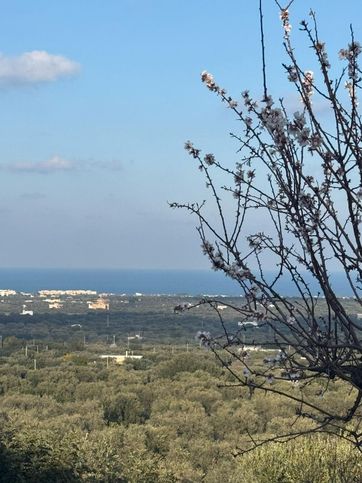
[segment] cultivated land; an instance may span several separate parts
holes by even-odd
[[[220,323],[214,311],[208,305],[175,314],[174,306],[197,303],[200,299],[191,297],[95,294],[59,295],[41,297],[35,294],[17,294],[2,297],[0,303],[0,439],[0,482],[126,482],[135,483],[174,482],[245,483],[302,482],[362,482],[362,468],[359,453],[346,442],[323,434],[279,445],[270,444],[242,457],[235,457],[240,447],[246,448],[251,435],[254,440],[269,438],[287,431],[308,429],[309,421],[296,415],[295,404],[275,394],[256,393],[252,397],[215,358],[212,353],[200,347],[195,335],[199,329],[216,334],[221,332]],[[321,388],[316,382],[303,389],[316,404],[343,410],[352,398],[342,383],[332,381],[321,398]],[[219,298],[219,306],[228,327],[235,331],[239,317],[227,305],[243,303],[240,298]],[[267,329],[250,327],[245,333],[245,342],[251,344],[267,337]],[[249,351],[248,364],[255,368],[263,367],[265,358],[274,352]],[[277,381],[275,387],[299,396],[302,385],[294,381]],[[352,298],[342,301],[349,312],[357,315],[358,306]],[[118,364],[114,358],[101,356],[125,354],[143,356],[137,359],[129,357]],[[88,302],[102,304],[102,299],[106,308],[91,309]],[[234,360],[232,370],[242,372],[242,364]],[[322,315],[324,305],[321,299],[319,309]],[[59,308],[49,308],[58,302]],[[19,315],[25,311],[34,315]]]
[[[156,295],[152,296],[143,295],[87,294],[62,294],[46,295],[17,293],[13,295],[0,297],[0,335],[3,339],[12,336],[27,340],[69,342],[74,345],[88,343],[112,344],[115,336],[117,345],[123,347],[135,346],[139,348],[156,344],[171,344],[175,345],[196,344],[195,337],[198,330],[205,330],[216,336],[220,331],[220,323],[216,312],[206,304],[180,313],[174,310],[176,306],[186,306],[198,304],[202,297]],[[244,304],[241,297],[217,297],[218,306],[228,328],[235,331],[241,316],[228,305],[237,306]],[[265,338],[265,328],[249,328],[242,337],[246,343],[259,342]],[[361,308],[353,298],[344,298],[343,304],[348,312],[356,317]],[[315,316],[323,315],[325,311],[325,302],[319,299]]]

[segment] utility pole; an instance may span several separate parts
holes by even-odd
[[[34,359],[34,370],[37,370],[37,361],[38,360]]]
[[[26,344],[25,349],[25,357],[28,357],[28,347]]]

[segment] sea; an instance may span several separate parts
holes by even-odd
[[[52,269],[28,268],[24,269],[18,268],[0,268],[0,289],[12,289],[18,291],[34,293],[44,289],[84,289],[117,294],[130,294],[141,293],[145,295],[167,294],[188,295],[192,296],[207,295],[241,296],[241,291],[237,284],[221,273],[210,270],[184,270],[98,269],[64,269],[56,268]],[[342,273],[333,273],[331,277],[332,284],[338,296],[343,297],[354,296],[347,284]],[[286,276],[278,285],[278,292],[284,296],[293,296],[298,295],[294,286]],[[320,290],[315,282],[306,274],[312,294],[317,295]],[[269,273],[270,278],[273,273]]]

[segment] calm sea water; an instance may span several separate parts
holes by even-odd
[[[237,285],[222,274],[209,270],[147,270],[95,269],[0,269],[0,288],[10,288],[18,291],[33,292],[44,289],[89,289],[101,292],[124,293],[131,294],[138,292],[145,294],[182,294],[193,295],[208,294],[213,295],[220,294],[239,296],[240,292]],[[342,275],[337,273],[331,277],[336,291],[341,296],[352,296],[351,291],[346,285]],[[286,296],[296,295],[295,287],[285,278],[279,285],[279,291]],[[310,280],[312,294],[317,294],[318,286]]]

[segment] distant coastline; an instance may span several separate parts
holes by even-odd
[[[45,289],[77,289],[94,290],[102,292],[133,294],[137,292],[147,295],[158,294],[195,295],[216,295],[239,296],[240,291],[236,283],[226,277],[221,273],[210,270],[185,270],[119,269],[62,269],[58,268],[50,269],[28,268],[0,268],[0,289],[11,289],[27,292],[35,292]],[[338,295],[342,297],[349,297],[354,295],[346,284],[343,275],[339,273],[333,273],[330,278]],[[295,287],[286,278],[280,282],[278,289],[283,296],[296,296]],[[318,287],[313,280],[310,280],[310,288],[313,295],[317,295]]]

